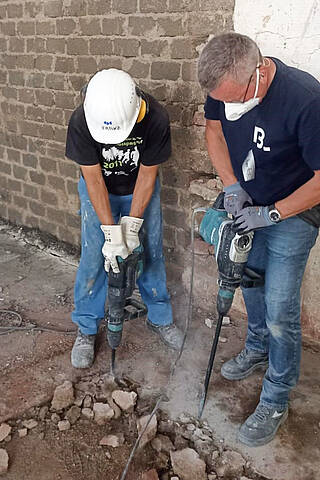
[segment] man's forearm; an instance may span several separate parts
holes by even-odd
[[[114,220],[112,214],[109,198],[109,195],[101,172],[101,168],[98,164],[97,166],[87,167],[81,168],[86,184],[90,200],[97,215],[102,225],[109,225],[114,224]]]
[[[221,126],[217,127],[216,121],[213,123],[214,127],[212,125],[212,121],[207,121],[206,132],[207,149],[213,166],[217,172],[223,183],[225,187],[226,186],[236,183],[237,179],[234,174],[227,145],[222,131]]]
[[[278,209],[283,219],[290,217],[307,210],[320,203],[320,171],[314,171],[315,175],[307,182],[287,197],[275,203],[276,208]]]
[[[154,189],[154,185],[156,180],[158,168],[157,166],[150,167],[146,167],[141,164],[138,176],[134,191],[133,196],[130,213],[130,216],[142,218],[145,210],[151,198]]]

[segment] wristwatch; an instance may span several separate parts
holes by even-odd
[[[277,209],[274,204],[273,204],[268,207],[269,210],[268,215],[269,213],[269,218],[272,222],[277,223],[279,223],[281,220],[281,215],[279,211]]]

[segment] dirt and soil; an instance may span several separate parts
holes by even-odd
[[[130,416],[111,421],[106,427],[81,419],[66,432],[61,432],[51,421],[43,422],[21,439],[16,433],[17,421],[25,417],[31,418],[32,409],[50,403],[55,388],[66,380],[76,383],[89,372],[72,369],[70,362],[70,353],[75,336],[46,331],[17,330],[0,336],[0,422],[11,422],[15,426],[10,442],[0,442],[0,447],[7,450],[10,460],[8,473],[1,477],[10,480],[97,480],[101,479],[118,480],[137,435],[135,425]],[[212,429],[216,445],[237,451],[249,461],[251,478],[265,478],[275,480],[315,480],[319,479],[320,457],[320,416],[319,412],[320,390],[319,351],[317,346],[303,348],[301,378],[298,387],[292,392],[289,418],[274,441],[264,447],[250,449],[237,442],[237,428],[253,410],[258,400],[263,374],[259,372],[241,382],[229,382],[220,376],[219,371],[222,362],[241,349],[245,334],[245,319],[231,317],[231,325],[223,327],[222,335],[228,340],[219,345],[216,364],[211,382],[203,419]],[[0,328],[8,324],[17,327],[20,318],[7,310],[21,315],[21,327],[35,325],[62,330],[75,329],[69,317],[72,309],[72,292],[77,263],[77,257],[33,233],[28,236],[21,230],[2,224],[0,230]],[[145,413],[150,413],[158,395],[166,385],[174,356],[145,325],[141,319],[128,322],[125,326],[123,341],[117,355],[118,373],[130,377],[136,386],[138,395],[145,403]],[[161,405],[162,412],[175,420],[183,413],[196,417],[199,403],[199,393],[203,382],[214,331],[203,323],[207,315],[195,310],[187,339],[186,347],[167,392],[169,400]],[[138,480],[141,472],[157,466],[158,454],[149,446],[136,456],[127,476],[127,480]],[[89,374],[100,376],[110,371],[110,352],[105,341],[105,334],[103,328],[98,336],[97,359]],[[183,328],[187,313],[187,299],[178,285],[169,284],[177,323]],[[125,444],[110,451],[109,459],[105,448],[98,445],[102,437],[112,431],[122,432],[125,436]]]

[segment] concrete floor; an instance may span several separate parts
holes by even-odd
[[[298,387],[292,392],[289,419],[279,432],[275,440],[265,447],[248,448],[236,441],[238,427],[254,409],[259,397],[262,373],[257,373],[242,382],[229,382],[221,377],[219,370],[222,362],[241,349],[245,335],[245,320],[232,318],[231,325],[223,327],[222,334],[228,341],[219,344],[216,361],[203,418],[215,432],[217,440],[240,452],[249,461],[258,474],[274,480],[316,480],[320,478],[320,387],[319,350],[307,346],[303,349],[301,377]],[[56,250],[34,238],[26,241],[22,232],[0,224],[0,327],[15,317],[1,310],[11,310],[20,313],[24,325],[32,323],[43,326],[64,329],[74,329],[69,317],[72,306],[72,291],[77,262],[74,258]],[[0,337],[0,363],[2,367],[0,375],[0,422],[21,415],[26,409],[47,401],[52,395],[54,388],[65,379],[76,381],[83,373],[72,368],[69,359],[74,337],[57,333],[17,331]],[[175,356],[147,329],[142,320],[132,320],[125,325],[122,345],[118,350],[117,363],[119,371],[143,385],[142,390],[154,398],[167,384],[171,363]],[[205,315],[198,311],[194,313],[183,354],[167,392],[169,401],[161,405],[174,419],[183,412],[196,416],[198,411],[199,395],[204,378],[214,332],[205,325]],[[187,299],[181,294],[179,285],[170,285],[176,321],[183,328],[187,313]],[[109,371],[110,352],[101,332],[98,344],[97,358],[92,370],[101,373]]]

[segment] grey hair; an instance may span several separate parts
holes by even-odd
[[[224,77],[229,76],[241,85],[247,82],[254,71],[258,64],[262,63],[263,58],[257,44],[247,36],[234,32],[230,32],[213,37],[205,46],[202,51],[198,63],[198,79],[201,86],[208,92],[212,91],[219,86]]]

